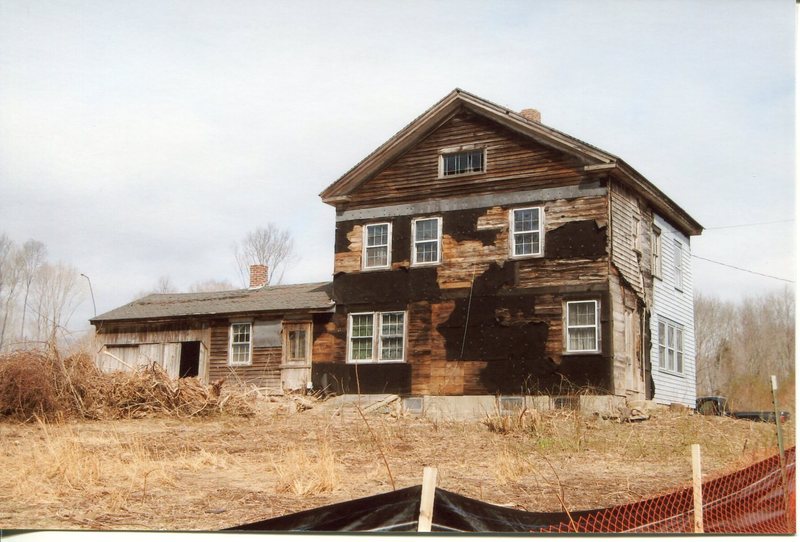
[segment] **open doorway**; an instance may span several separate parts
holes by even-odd
[[[200,341],[192,341],[190,342],[182,342],[181,345],[179,374],[179,378],[197,377],[199,373],[200,355]]]

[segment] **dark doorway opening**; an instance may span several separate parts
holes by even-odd
[[[181,350],[179,374],[179,378],[197,377],[199,373],[200,349],[200,341],[193,341],[191,342],[181,342]]]

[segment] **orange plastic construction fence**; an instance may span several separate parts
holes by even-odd
[[[704,533],[736,533],[787,534],[795,532],[795,447],[785,451],[786,475],[785,488],[781,469],[780,455],[776,455],[734,473],[702,483],[703,508],[702,506]],[[539,532],[630,533],[694,533],[694,512],[693,493],[690,487],[672,493],[630,504],[608,508],[547,528]]]

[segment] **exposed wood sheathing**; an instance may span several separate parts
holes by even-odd
[[[534,143],[522,136],[500,126],[463,108],[458,114],[402,156],[360,187],[350,195],[349,208],[370,206],[388,201],[396,203],[461,195],[467,191],[473,194],[525,189],[534,184],[539,187],[554,186],[579,182],[583,175],[582,162],[563,153]],[[481,174],[438,178],[438,158],[440,150],[460,145],[474,145],[486,148],[487,171]]]

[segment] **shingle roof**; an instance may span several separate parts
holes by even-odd
[[[216,292],[160,294],[152,294],[90,319],[91,323],[121,320],[163,318],[189,316],[226,314],[265,311],[310,310],[320,310],[329,309],[334,305],[329,295],[331,282],[290,285],[267,286],[259,289],[244,289]]]

